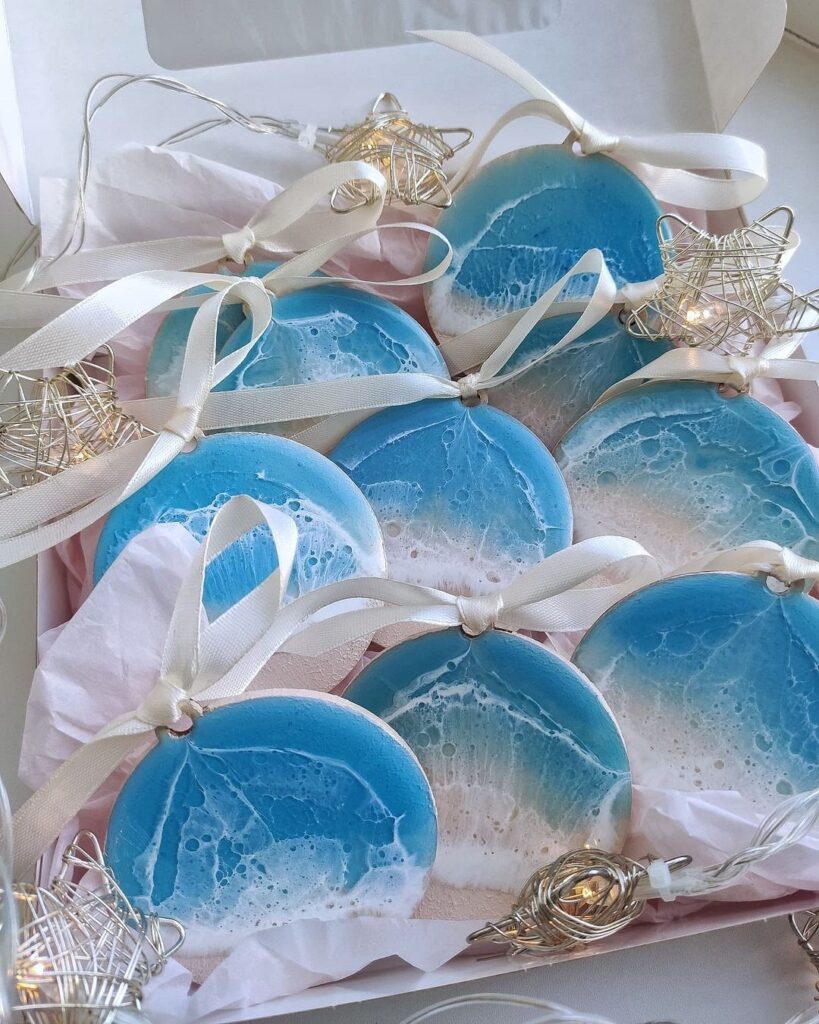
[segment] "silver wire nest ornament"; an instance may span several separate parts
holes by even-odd
[[[799,947],[804,951],[810,963],[819,973],[819,907],[804,911],[789,915],[789,923],[797,938]],[[814,999],[819,1002],[819,979],[815,984],[816,995]]]
[[[626,315],[625,326],[632,335],[653,340],[669,338],[683,345],[721,351],[726,354],[747,355],[782,335],[812,330],[819,324],[819,304],[816,293],[800,294],[782,278],[783,268],[799,240],[793,232],[793,210],[781,205],[747,226],[721,236],[710,234],[673,214],[660,217],[656,225],[664,272],[656,294]]]
[[[98,353],[97,361],[86,360],[61,370],[49,378],[0,370],[0,497],[48,478],[71,466],[152,433],[149,429],[123,412],[118,402],[111,349],[106,346]]]
[[[81,832],[64,853],[60,870],[48,887],[17,883],[10,887],[13,900],[8,901],[9,885],[3,885],[0,897],[5,906],[1,936],[6,954],[11,950],[11,984],[13,1011],[9,1019],[26,1024],[110,1024],[144,1020],[140,1010],[144,985],[162,970],[168,958],[178,950],[184,938],[184,929],[176,921],[143,914],[129,902],[104,860],[98,841],[91,833]],[[11,919],[16,918],[14,942],[8,932]]]
[[[470,934],[467,941],[471,943],[491,942],[505,945],[510,955],[531,954],[555,954],[572,950],[613,935],[638,918],[645,908],[645,899],[638,894],[636,887],[647,880],[648,873],[645,865],[628,857],[593,848],[570,851],[534,873],[525,884],[508,916]],[[690,857],[679,857],[666,862],[671,871],[690,864]]]
[[[364,160],[383,173],[388,183],[388,203],[396,200],[409,205],[424,204],[439,208],[447,208],[453,200],[443,165],[472,140],[473,133],[467,128],[436,128],[414,122],[391,92],[382,92],[376,100],[369,115],[361,123],[332,131],[340,136],[337,140],[320,146],[328,162]],[[342,211],[364,206],[374,198],[373,184],[364,181],[345,184],[334,191],[331,200],[333,208]],[[446,140],[446,136],[461,136],[451,144]]]

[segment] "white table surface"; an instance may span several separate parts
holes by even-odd
[[[318,1024],[397,1024],[409,1012],[460,992],[501,991],[551,999],[581,1010],[606,1015],[621,1024],[666,1020],[686,1024],[780,1024],[812,1002],[814,976],[782,918],[560,965],[545,965],[494,980],[315,1012],[309,1017]],[[797,228],[805,241],[789,268],[789,278],[805,290],[819,285],[819,203],[814,186],[819,158],[819,52],[788,36],[729,128],[763,143],[768,148],[771,180],[766,194],[751,207],[756,215],[782,202],[797,208]],[[15,775],[26,698],[35,661],[35,580],[32,562],[0,570],[0,594],[8,610],[8,631],[0,649],[0,773],[16,805],[25,798],[26,791]],[[26,226],[0,181],[0,265],[11,254],[23,236]],[[510,1011],[474,1007],[456,1019],[467,1024],[524,1019]],[[804,9],[809,3],[819,7],[819,0],[800,0]],[[291,1015],[292,1022],[306,1020],[308,1015]]]

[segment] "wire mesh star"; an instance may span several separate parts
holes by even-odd
[[[819,322],[819,304],[816,293],[800,294],[782,278],[782,270],[799,240],[793,232],[793,211],[784,206],[775,208],[751,224],[721,236],[709,234],[672,213],[658,218],[657,231],[664,272],[657,294],[628,313],[624,324],[632,335],[651,339],[670,338],[684,345],[744,355],[782,335],[815,329]]]
[[[70,466],[152,433],[147,427],[123,412],[118,402],[111,350],[107,346],[101,349],[98,363],[87,360],[62,370],[49,379],[16,372],[0,372],[0,496],[34,484],[58,473]]]
[[[376,99],[371,112],[363,122],[335,130],[340,136],[337,140],[322,147],[326,159],[331,162],[364,160],[383,173],[388,183],[388,202],[397,200],[409,205],[427,204],[439,208],[446,208],[453,202],[443,165],[472,140],[473,133],[467,128],[438,128],[414,123],[392,93],[384,92]],[[368,182],[352,182],[337,188],[331,197],[334,209],[347,210],[364,205],[373,199],[373,185]],[[446,136],[462,136],[451,144],[446,140]]]

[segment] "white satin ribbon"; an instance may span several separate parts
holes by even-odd
[[[764,149],[755,143],[730,135],[706,133],[678,133],[644,136],[618,136],[595,127],[516,62],[484,40],[466,32],[440,30],[414,32],[417,36],[435,42],[480,61],[509,78],[534,97],[513,108],[501,117],[472,151],[469,161],[450,182],[453,191],[473,173],[494,138],[508,123],[525,116],[539,116],[565,127],[584,155],[603,153],[624,164],[643,181],[658,200],[683,207],[707,210],[731,209],[744,205],[759,196],[767,184],[767,161]],[[737,176],[724,178],[725,171]]]
[[[377,578],[349,579],[304,595],[282,607],[296,548],[295,526],[285,515],[244,496],[233,498],[216,513],[209,532],[179,590],[157,684],[135,710],[114,720],[67,760],[15,815],[17,877],[26,872],[67,822],[74,817],[117,766],[157,728],[175,728],[186,715],[198,713],[202,703],[237,696],[244,692],[272,655],[279,651],[317,656],[393,623],[421,623],[431,628],[461,626],[474,635],[492,627],[507,630],[570,631],[584,630],[615,602],[661,576],[657,562],[637,543],[620,537],[598,537],[556,553],[530,569],[498,593],[467,599],[429,588]],[[202,592],[206,567],[222,550],[260,523],[266,523],[274,537],[280,569],[214,622],[203,627]],[[378,606],[345,611],[351,598],[380,602]],[[314,618],[317,611],[334,612],[328,617]]]
[[[702,572],[732,572],[752,575],[761,574],[772,576],[787,586],[799,584],[813,585],[819,582],[819,561],[803,557],[790,549],[769,541],[760,540],[747,543],[732,549],[694,559],[672,572],[669,576],[678,576]]]
[[[10,372],[72,365],[110,341],[143,316],[177,304],[198,307],[189,334],[177,396],[166,400],[145,400],[122,403],[122,408],[158,434],[133,441],[70,467],[49,478],[0,499],[0,565],[11,564],[51,547],[95,522],[167,466],[202,429],[268,423],[272,418],[269,405],[259,413],[240,415],[237,422],[220,420],[218,408],[206,417],[202,415],[211,389],[240,366],[272,319],[272,301],[288,291],[346,279],[310,276],[358,233],[334,235],[284,263],[262,278],[192,273],[180,270],[142,271],[117,280],[81,300],[70,300],[58,315],[38,326],[37,307],[53,314],[55,296],[0,289],[0,323],[28,324],[37,328],[2,354],[2,368]],[[251,335],[246,344],[216,363],[216,332],[221,306],[231,300],[244,302],[252,319]],[[318,189],[328,187],[327,176],[299,182],[275,198],[291,200],[278,208],[293,225],[316,198]],[[443,259],[426,273],[381,284],[412,285],[432,280],[446,269],[452,253],[448,242],[435,228],[416,223],[413,228],[439,237],[447,247]],[[331,181],[356,179],[359,164],[335,165],[337,174]],[[370,177],[383,200],[387,181],[370,167]],[[200,285],[210,290],[206,295],[193,297],[183,294]]]
[[[375,228],[383,210],[386,194],[386,181],[380,172],[364,161],[349,161],[323,166],[307,174],[262,205],[245,226],[217,237],[193,236],[118,244],[63,256],[52,262],[15,275],[3,282],[3,287],[10,290],[37,291],[70,285],[108,281],[147,270],[180,270],[198,268],[227,259],[239,264],[244,263],[252,250],[259,249],[272,254],[299,252],[329,242],[342,244]],[[329,209],[314,210],[315,204],[337,188],[356,181],[366,181],[373,185],[373,201],[342,214]]]
[[[3,356],[4,369],[24,372],[32,367],[72,365],[166,300],[197,286],[207,286],[212,292],[197,311],[190,332],[177,395],[156,435],[144,437],[75,465],[47,479],[3,497],[0,501],[0,564],[7,565],[44,550],[95,522],[163,469],[197,435],[200,412],[212,387],[240,365],[271,320],[271,301],[263,283],[257,279],[181,272],[141,273],[104,287],[25,339]],[[245,345],[217,363],[215,355],[217,321],[224,300],[233,294],[247,305],[251,321],[251,337]]]
[[[234,668],[266,631],[283,601],[296,551],[297,537],[295,524],[285,514],[245,496],[234,497],[219,510],[180,587],[166,641],[158,683],[133,713],[118,717],[79,750],[21,807],[14,817],[16,878],[28,871],[66,822],[73,818],[114,769],[158,727],[174,728],[188,713],[196,713],[197,699],[215,699]],[[279,568],[213,623],[207,625],[201,604],[206,567],[226,548],[248,531],[266,523],[276,544]]]
[[[471,398],[517,378],[539,362],[552,357],[596,324],[610,309],[616,297],[616,287],[599,250],[590,250],[532,306],[480,327],[447,344],[444,356],[476,362],[466,354],[473,350],[485,356],[478,370],[458,380],[425,373],[398,373],[216,393],[208,396],[200,423],[203,429],[251,426],[266,422],[285,423],[307,419],[321,421],[294,436],[296,440],[320,451],[328,451],[357,424],[376,411],[429,399]],[[577,274],[598,275],[591,297],[579,306],[583,313],[553,346],[531,361],[512,371],[501,371],[537,323],[550,312],[567,283]],[[173,401],[164,397],[123,403],[123,408],[150,426],[164,422]]]
[[[688,380],[715,383],[733,387],[740,391],[747,391],[754,380],[760,378],[775,380],[814,381],[819,383],[819,362],[790,358],[801,342],[798,335],[792,335],[773,341],[758,357],[727,354],[695,347],[683,347],[672,349],[607,389],[597,400],[594,409],[609,399],[651,382]]]

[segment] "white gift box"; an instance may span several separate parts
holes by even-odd
[[[392,90],[418,120],[449,126],[468,126],[479,136],[500,113],[523,98],[515,86],[483,66],[432,44],[402,43],[407,28],[456,27],[484,33],[594,123],[614,132],[711,131],[723,129],[775,50],[784,25],[785,0],[631,0],[625,5],[603,0],[543,0],[538,4],[497,0],[463,0],[459,2],[339,0],[296,4],[280,0],[198,0],[196,5],[168,0],[0,0],[0,95],[0,171],[24,212],[37,221],[40,179],[75,175],[85,95],[98,77],[115,72],[172,75],[243,110],[319,124],[340,124],[357,119],[383,89]],[[225,1010],[210,1021],[283,1014],[484,978],[522,968],[522,961],[463,956],[427,974],[396,960],[380,961],[354,978],[328,983],[243,1011]],[[106,153],[129,141],[156,142],[200,116],[200,109],[158,90],[136,86],[100,115],[94,146]],[[317,157],[286,140],[225,130],[210,133],[190,145],[197,153],[287,183],[316,165]],[[582,956],[737,924],[811,905],[816,897],[802,893],[771,903],[715,904],[685,918],[627,930],[605,944],[571,956]],[[39,561],[38,634],[65,619],[55,561],[46,554]],[[560,128],[539,121],[517,123],[502,134],[492,152],[561,139]],[[722,228],[743,216],[739,211],[713,219]],[[819,437],[819,416],[803,428],[811,440]]]

